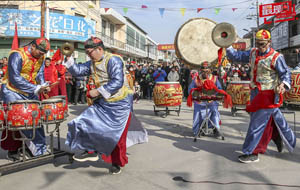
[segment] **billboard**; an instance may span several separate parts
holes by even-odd
[[[175,50],[174,44],[159,44],[157,47],[158,50]]]
[[[288,21],[284,22],[282,22],[279,24],[274,26],[271,30],[272,44],[272,48],[276,50],[283,49],[289,47],[289,40]]]
[[[84,41],[90,37],[95,35],[95,21],[94,21],[81,17],[66,15],[58,13],[49,13],[50,21],[49,19],[50,33],[50,39],[55,39],[77,41]],[[40,36],[40,31],[41,15],[40,11],[23,10],[13,9],[0,9],[0,36],[5,36],[5,37],[14,35],[15,22],[17,23],[18,29],[18,37],[25,37],[36,38]]]

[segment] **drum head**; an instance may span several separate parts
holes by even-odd
[[[54,103],[63,102],[63,99],[56,99],[52,98],[54,99],[47,99],[42,101],[41,103],[43,104]]]
[[[55,96],[49,98],[51,99],[66,99],[66,96],[60,95],[59,96]]]
[[[181,26],[176,35],[175,40],[175,47],[176,55],[181,59],[187,64],[195,67],[199,67],[204,61],[208,61],[210,64],[217,61],[219,47],[215,45],[212,39],[211,34],[212,36],[212,31],[216,25],[215,22],[206,18],[193,18],[188,21]]]
[[[13,102],[10,102],[8,103],[9,105],[14,104],[26,104],[24,103],[30,104],[31,103],[36,104],[40,104],[40,101],[34,100],[17,100]]]

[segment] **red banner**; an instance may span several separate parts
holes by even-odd
[[[157,46],[157,49],[160,50],[175,50],[174,44],[161,44]]]
[[[241,50],[245,50],[246,48],[246,42],[236,42],[238,43],[233,43],[232,46],[234,49]]]

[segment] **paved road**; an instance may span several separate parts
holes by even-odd
[[[288,153],[286,149],[281,154],[277,152],[274,144],[270,143],[265,155],[260,156],[260,162],[251,164],[238,163],[237,158],[241,153],[241,147],[247,130],[249,119],[248,114],[242,111],[238,112],[236,117],[232,117],[230,111],[220,107],[222,122],[222,129],[225,135],[225,142],[211,137],[203,137],[194,143],[191,129],[193,109],[185,106],[184,101],[179,118],[175,112],[165,118],[153,114],[153,102],[143,100],[134,105],[135,114],[147,130],[149,135],[149,143],[136,145],[128,149],[129,163],[120,175],[110,175],[108,171],[109,165],[100,161],[81,163],[75,162],[69,165],[67,157],[58,158],[54,163],[50,163],[29,169],[13,173],[0,177],[0,189],[7,190],[13,189],[34,190],[40,189],[53,190],[61,189],[68,190],[95,190],[104,189],[127,190],[185,189],[228,189],[232,190],[249,189],[297,189],[293,188],[266,185],[256,186],[241,184],[223,185],[208,183],[188,183],[173,180],[174,177],[179,176],[187,180],[196,181],[263,183],[273,183],[300,186],[299,176],[300,164],[300,150],[298,145],[293,154]],[[79,115],[86,106],[80,105],[78,106],[70,106],[70,120]],[[64,145],[67,129],[65,121],[61,127],[61,141]],[[0,151],[0,164],[6,163],[5,152]],[[293,128],[293,118],[292,114],[286,114],[287,119]],[[63,150],[69,150],[68,147],[63,146]],[[298,118],[300,113],[296,111]],[[299,126],[296,131],[300,131]]]

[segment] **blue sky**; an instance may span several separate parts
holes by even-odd
[[[208,18],[217,22],[217,23],[224,22],[230,23],[234,25],[239,36],[242,37],[246,32],[242,29],[250,29],[250,27],[256,27],[256,19],[250,20],[245,18],[250,14],[256,14],[255,4],[257,0],[101,0],[100,3],[101,8],[113,8],[122,15],[128,17],[136,23],[140,27],[147,32],[150,37],[158,43],[162,44],[173,43],[176,33],[180,26],[191,18],[200,17]],[[273,3],[273,0],[258,0],[259,4],[264,4]],[[163,17],[160,16],[159,8],[166,8]],[[181,15],[180,8],[187,8],[184,16]],[[221,8],[220,12],[216,15],[214,8]],[[205,8],[197,14],[196,8]],[[128,8],[128,12],[125,14],[122,8]],[[149,8],[141,9],[141,5],[145,5]],[[237,8],[234,12],[231,8]],[[263,19],[260,19],[260,23],[262,23]]]

